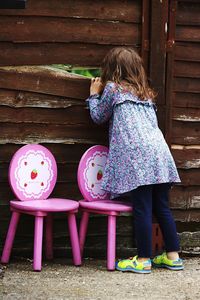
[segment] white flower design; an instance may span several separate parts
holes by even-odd
[[[39,199],[42,195],[44,193],[49,190],[51,181],[53,177],[52,164],[49,158],[45,156],[45,154],[41,151],[29,150],[26,154],[21,156],[18,161],[18,165],[15,171],[15,176],[17,188],[22,192],[25,197],[30,198],[34,198]]]
[[[99,198],[104,199],[107,194],[108,193],[101,189],[101,183],[103,175],[103,173],[107,159],[107,152],[102,152],[96,151],[93,155],[93,156],[88,159],[86,163],[86,167],[83,174],[85,182],[85,186],[86,190],[90,193],[93,198]]]

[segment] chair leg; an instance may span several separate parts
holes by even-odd
[[[87,212],[83,212],[80,224],[79,235],[79,239],[80,245],[81,257],[83,254],[84,247],[86,236],[88,225],[89,217],[89,213]]]
[[[5,244],[4,246],[2,255],[1,260],[2,263],[8,263],[9,261],[12,248],[15,236],[16,231],[20,216],[20,213],[16,212],[13,212],[12,215],[9,226],[8,232],[6,238]]]
[[[115,269],[116,245],[116,216],[114,216],[110,215],[109,217],[108,215],[108,229],[107,246],[107,269],[109,270],[113,270]]]
[[[73,258],[74,265],[81,265],[81,259],[80,248],[78,236],[76,221],[76,218],[74,213],[69,213],[68,216],[68,224],[70,237],[72,250]]]
[[[53,258],[53,218],[52,214],[48,214],[45,219],[45,249],[46,257],[48,260],[52,260]]]
[[[42,263],[42,248],[43,230],[43,217],[41,216],[36,216],[35,219],[35,224],[34,241],[34,250],[33,265],[33,269],[36,271],[41,271]]]

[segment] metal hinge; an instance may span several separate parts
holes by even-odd
[[[166,45],[166,51],[169,52],[173,50],[175,44],[175,40],[173,39],[169,39],[171,40],[167,40]]]

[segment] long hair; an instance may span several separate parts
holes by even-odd
[[[131,48],[117,47],[110,50],[105,57],[102,64],[101,71],[101,80],[103,85],[107,85],[106,84],[109,80],[118,84],[123,88],[131,92],[137,96],[142,100],[152,99],[152,100],[156,97],[156,93],[149,86],[146,74],[144,69],[142,60],[140,56]]]

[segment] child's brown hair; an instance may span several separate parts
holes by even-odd
[[[110,50],[105,57],[103,61],[101,71],[102,69],[101,76],[102,84],[105,85],[109,81],[115,82],[136,95],[142,100],[150,99],[154,99],[156,97],[156,93],[150,88],[148,82],[143,65],[141,57],[137,53],[136,51],[131,48],[117,47]]]

